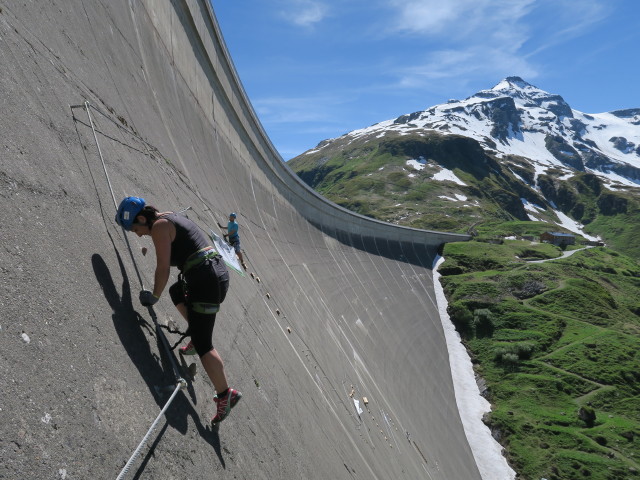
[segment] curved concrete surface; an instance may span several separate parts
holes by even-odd
[[[466,237],[401,228],[357,216],[323,200],[298,181],[274,151],[243,92],[208,4],[197,0],[0,2],[0,123],[2,130],[0,181],[3,289],[0,295],[0,378],[0,478],[115,478],[167,400],[175,376],[148,312],[137,304],[139,284],[152,284],[154,260],[139,253],[151,241],[128,235],[131,253],[122,231],[114,225],[114,196],[140,195],[163,210],[190,207],[189,216],[204,227],[224,221],[229,211],[237,211],[250,272],[260,279],[232,274],[232,286],[214,329],[214,342],[225,360],[230,383],[244,392],[244,399],[217,431],[210,428],[213,389],[200,370],[187,389],[179,393],[127,478],[214,478],[221,473],[237,479],[390,479],[480,479],[457,412],[444,337],[434,298],[431,269],[438,244]],[[166,294],[155,309],[160,322],[180,321]],[[78,106],[88,101],[108,179],[103,168],[85,109]],[[357,413],[353,399],[359,400],[362,413]]]

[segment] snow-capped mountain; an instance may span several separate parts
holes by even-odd
[[[304,153],[301,157],[320,151],[337,141],[348,142],[365,137],[378,138],[391,134],[404,135],[434,131],[444,134],[456,134],[476,139],[487,152],[501,159],[510,154],[530,160],[539,174],[551,168],[560,169],[570,173],[574,171],[592,172],[603,179],[614,190],[616,183],[631,186],[640,186],[640,107],[604,113],[588,114],[572,109],[560,95],[548,93],[528,83],[519,77],[508,77],[489,90],[483,90],[463,100],[454,100],[348,133],[340,137],[322,142],[316,148]]]

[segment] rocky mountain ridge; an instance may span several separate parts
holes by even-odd
[[[431,131],[465,136],[477,140],[486,151],[500,158],[511,155],[527,158],[540,172],[552,168],[560,168],[566,173],[577,171],[594,173],[609,184],[640,185],[640,107],[597,114],[582,113],[571,108],[560,95],[548,93],[515,76],[506,78],[490,89],[481,91],[463,100],[454,100],[361,129],[355,130],[337,138],[323,141],[316,148],[304,153],[300,157],[321,151],[338,142],[374,137],[379,138],[395,133],[406,135]]]

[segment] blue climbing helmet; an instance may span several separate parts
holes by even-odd
[[[122,200],[118,208],[115,219],[116,223],[128,231],[130,231],[135,221],[136,217],[142,210],[146,204],[143,198],[133,196],[129,196]]]
[[[229,214],[229,218],[230,217],[236,218],[237,217],[236,213],[233,212]]]

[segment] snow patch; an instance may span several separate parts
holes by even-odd
[[[538,205],[529,202],[524,198],[521,197],[521,200],[525,209],[531,212],[536,213],[545,210],[544,208]]]
[[[406,161],[406,165],[410,166],[416,170],[422,170],[425,168],[426,160],[423,156],[421,156],[417,159],[411,159]]]
[[[560,221],[559,225],[570,231],[582,236],[589,240],[593,241],[597,241],[601,240],[600,237],[595,237],[590,235],[583,232],[584,225],[581,224],[572,219],[559,210],[554,210]]]
[[[480,472],[483,479],[490,480],[514,480],[516,474],[509,466],[505,458],[502,454],[502,447],[493,437],[488,427],[482,422],[484,414],[491,411],[491,404],[480,394],[469,355],[451,321],[447,311],[447,303],[443,288],[439,281],[440,275],[437,268],[445,261],[443,257],[437,255],[433,267],[433,282],[437,305],[445,335],[454,387],[456,401],[466,436]]]
[[[529,184],[523,177],[516,173],[510,168],[509,167],[509,171],[518,179],[523,183],[526,185],[530,185]]]
[[[455,175],[453,171],[443,168],[431,178],[434,180],[441,181],[450,181],[462,186],[468,186]]]
[[[616,182],[627,186],[640,187],[640,181],[635,181],[610,171],[605,172],[597,171],[599,172],[591,171],[593,173],[600,176],[600,177],[604,176],[605,177],[612,182]]]

